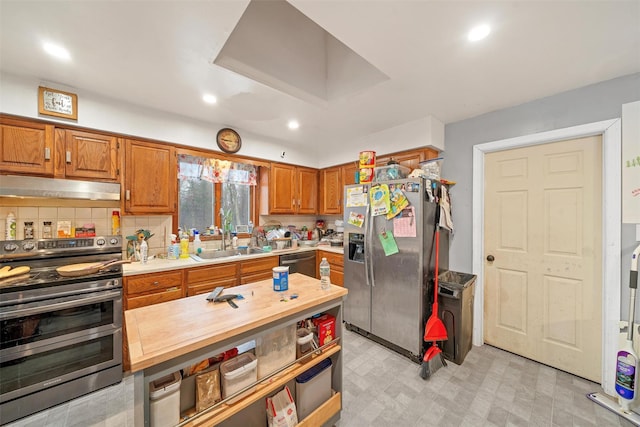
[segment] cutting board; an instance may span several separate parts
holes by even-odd
[[[13,268],[6,266],[1,269],[0,270],[0,280],[19,275],[26,274],[30,272],[30,267],[28,266],[21,266]]]

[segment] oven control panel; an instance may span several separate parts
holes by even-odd
[[[102,236],[87,238],[42,239],[36,240],[26,240],[4,241],[0,242],[0,259],[9,258],[27,257],[32,253],[45,253],[50,254],[66,252],[96,253],[105,252],[118,252],[122,250],[122,236],[116,235],[112,236]]]

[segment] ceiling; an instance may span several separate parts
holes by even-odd
[[[0,1],[0,71],[25,76],[109,98],[167,112],[292,143],[331,148],[404,123],[431,116],[446,124],[594,83],[640,71],[640,1],[512,1],[288,0],[289,4],[389,78],[323,102],[314,102],[252,80],[213,63],[249,4],[247,0],[154,1]],[[71,61],[61,62],[50,58],[40,45],[47,40],[64,45],[71,52]],[[472,43],[465,38],[469,28],[480,23],[489,23],[493,32],[483,41]],[[218,103],[210,106],[201,101],[204,93],[215,94]],[[293,132],[286,127],[290,119],[298,120],[301,127]]]

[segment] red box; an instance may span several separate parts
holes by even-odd
[[[320,347],[336,338],[335,333],[335,317],[329,314],[325,314],[313,320],[313,321],[317,331],[318,343]]]

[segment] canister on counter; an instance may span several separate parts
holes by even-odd
[[[280,266],[278,267],[273,267],[272,271],[273,275],[273,287],[274,291],[284,291],[288,290],[288,286],[289,266]]]

